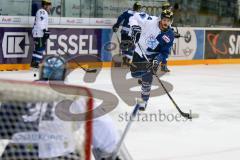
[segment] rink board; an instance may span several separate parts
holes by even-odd
[[[240,29],[234,29],[200,28],[182,27],[178,29],[180,34],[184,36],[184,38],[175,39],[175,40],[169,59],[169,65],[184,65],[207,64],[233,64],[240,63],[240,49],[238,41],[240,40]],[[95,61],[88,61],[95,64],[90,66],[90,68],[97,67],[110,67],[115,65],[112,62],[112,57],[119,54],[119,43],[117,37],[120,37],[120,34],[117,35],[112,33],[110,26],[86,26],[52,25],[50,28],[51,33],[50,38],[47,43],[46,55],[56,54],[65,55],[66,52],[72,56],[97,56],[101,62],[95,63]],[[0,47],[0,70],[26,70],[30,68],[29,66],[34,45],[33,39],[31,35],[31,27],[27,26],[7,25],[0,25],[0,41],[2,45]]]

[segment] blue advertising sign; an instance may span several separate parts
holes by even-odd
[[[185,36],[177,39],[175,39],[175,43],[172,50],[170,58],[172,60],[186,60],[203,59],[204,55],[204,30],[198,30],[190,28],[181,28],[180,27],[179,32],[182,36]]]

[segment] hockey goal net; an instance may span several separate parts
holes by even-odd
[[[62,160],[91,160],[92,121],[93,99],[90,90],[84,87],[67,85],[57,82],[45,83],[47,82],[32,82],[5,80],[0,80],[0,159],[7,160],[32,160],[37,159]],[[73,109],[71,104],[76,104]],[[82,103],[74,103],[80,101]]]

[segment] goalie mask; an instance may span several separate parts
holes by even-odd
[[[39,71],[39,80],[45,81],[49,80],[58,81],[64,81],[66,74],[66,64],[65,60],[61,57],[53,55],[49,56],[46,56],[44,59]]]

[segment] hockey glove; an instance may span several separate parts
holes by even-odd
[[[137,44],[140,38],[141,32],[141,27],[136,25],[133,25],[132,27],[132,31],[131,38],[132,38],[134,45],[136,42]]]
[[[122,58],[122,63],[123,65],[127,65],[128,67],[132,65],[132,56],[126,55],[125,54]]]
[[[152,72],[155,76],[156,75],[159,67],[159,62],[157,60],[153,60],[152,65]]]
[[[50,34],[50,31],[49,31],[45,29],[43,31],[44,35],[43,36],[44,39],[48,39]]]
[[[123,51],[131,51],[135,49],[135,43],[134,45],[133,41],[129,40],[123,40],[120,44],[120,49]]]
[[[181,37],[180,33],[176,32],[174,32],[174,38],[180,38]]]
[[[115,26],[114,24],[112,28],[113,32],[117,32],[119,27],[115,24]]]

